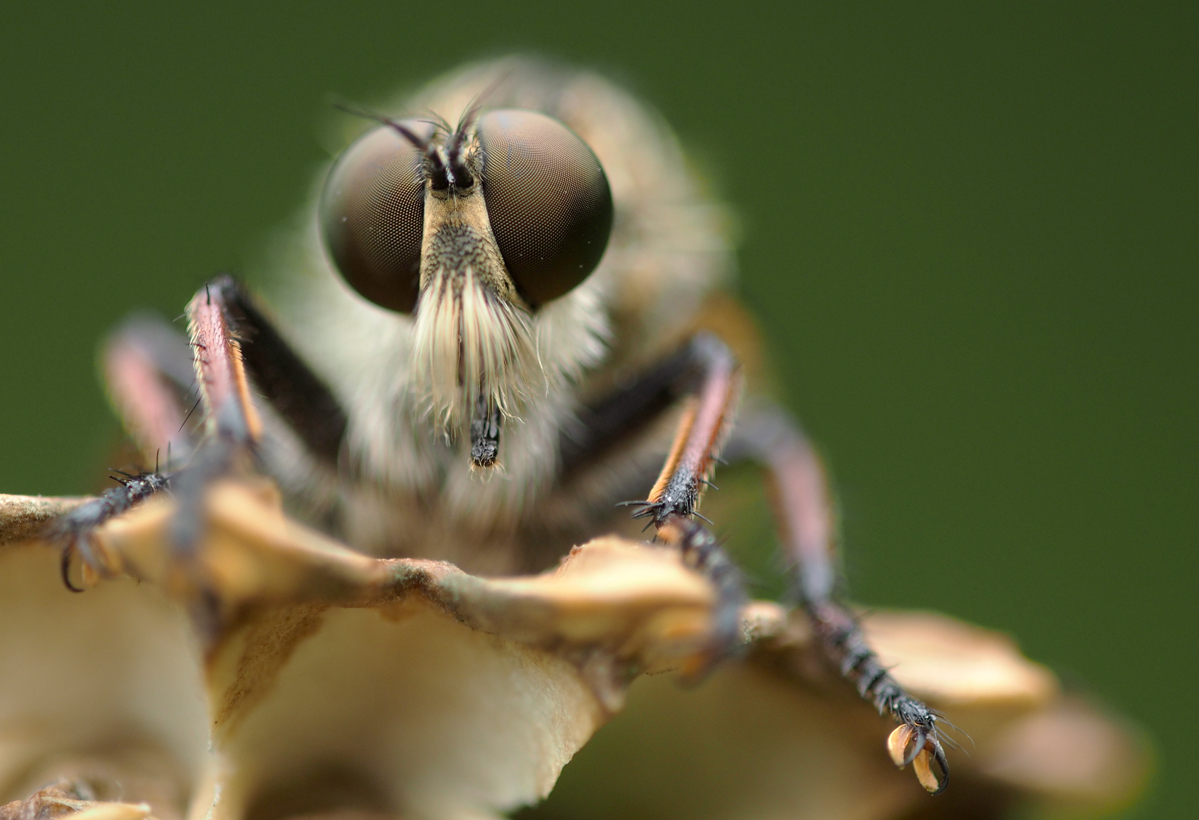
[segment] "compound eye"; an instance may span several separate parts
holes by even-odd
[[[320,201],[320,222],[327,249],[342,277],[362,296],[380,306],[398,312],[412,312],[419,294],[420,256],[424,224],[424,181],[420,170],[423,152],[395,129],[385,125],[371,130],[351,145],[335,163],[326,182]],[[415,120],[403,120],[398,122],[424,140],[432,137],[432,125]]]
[[[482,189],[492,230],[504,260],[520,293],[534,308],[567,293],[583,281],[598,265],[608,242],[613,220],[613,204],[609,186],[600,162],[588,146],[566,126],[545,114],[518,110],[496,110],[481,116],[476,130],[483,153]]]

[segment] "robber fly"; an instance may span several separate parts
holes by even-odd
[[[236,470],[260,470],[279,482],[291,513],[369,555],[444,558],[472,572],[495,574],[539,569],[632,513],[712,579],[722,598],[715,659],[736,646],[742,579],[696,510],[718,458],[758,461],[773,479],[780,537],[795,571],[797,595],[829,658],[867,701],[899,724],[888,739],[891,756],[900,766],[914,761],[926,789],[944,789],[948,773],[936,713],[903,691],[877,660],[841,598],[833,516],[822,466],[792,418],[764,399],[750,396],[734,425],[742,379],[736,356],[714,329],[733,267],[725,211],[704,195],[667,127],[641,103],[597,75],[518,58],[465,68],[383,114],[359,112],[372,124],[331,166],[284,266],[263,302],[230,276],[207,283],[188,306],[189,340],[159,320],[133,319],[110,338],[103,357],[112,399],[143,454],[172,453],[168,469],[139,475],[63,519],[64,581],[74,556],[89,564],[87,532],[145,498],[169,489],[180,502],[172,535],[183,555],[204,526],[198,500],[207,484]],[[202,424],[186,424],[193,385],[199,385]]]

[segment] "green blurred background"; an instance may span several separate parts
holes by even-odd
[[[874,605],[936,608],[1015,634],[1029,653],[1079,681],[1150,729],[1162,759],[1151,795],[1130,817],[1193,817],[1196,569],[1197,226],[1199,6],[1031,3],[780,7],[616,4],[347,3],[248,9],[242,3],[5,4],[0,11],[0,430],[0,491],[55,494],[91,490],[116,432],[93,369],[96,340],[129,309],[145,305],[175,316],[197,285],[219,270],[255,271],[270,231],[290,217],[308,190],[331,94],[369,102],[469,58],[528,48],[607,70],[660,108],[736,208],[743,225],[741,292],[758,314],[785,374],[786,396],[831,459],[844,502],[854,597]]]

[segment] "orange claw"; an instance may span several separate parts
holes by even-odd
[[[902,723],[888,737],[887,746],[890,756],[896,766],[902,768],[906,765],[907,757],[907,748],[914,731],[912,727]]]
[[[932,794],[936,794],[943,790],[948,782],[948,769],[943,750],[935,737],[906,724],[901,724],[888,736],[887,743],[888,752],[895,765],[902,769],[910,762],[921,785]],[[934,761],[940,774],[935,773],[933,766]]]

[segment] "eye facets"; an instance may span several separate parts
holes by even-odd
[[[520,110],[497,110],[481,115],[475,126],[482,167],[476,166],[492,234],[518,292],[533,309],[570,292],[596,268],[606,248],[613,221],[613,202],[605,173],[591,149],[564,124],[542,113]],[[445,155],[431,122],[410,119],[374,128],[352,145],[333,166],[321,197],[320,220],[326,247],[341,276],[363,297],[387,309],[408,313],[414,311],[420,293],[420,265],[429,170],[439,168]],[[478,191],[465,164],[455,176],[465,180],[461,186],[450,185],[450,196]],[[464,133],[447,136],[461,143]]]
[[[492,231],[509,271],[523,297],[535,307],[566,294],[596,268],[608,243],[613,217],[612,197],[604,171],[591,149],[567,127],[551,117],[531,111],[499,110],[482,115],[477,126],[484,164],[482,186]]]
[[[321,197],[320,220],[327,249],[341,275],[362,296],[383,307],[400,312],[412,312],[419,294],[419,264],[424,221],[424,181],[420,173],[423,151],[390,126],[383,125],[367,133],[344,152],[331,171]],[[415,120],[405,120],[400,123],[425,139],[432,135],[431,125]]]

